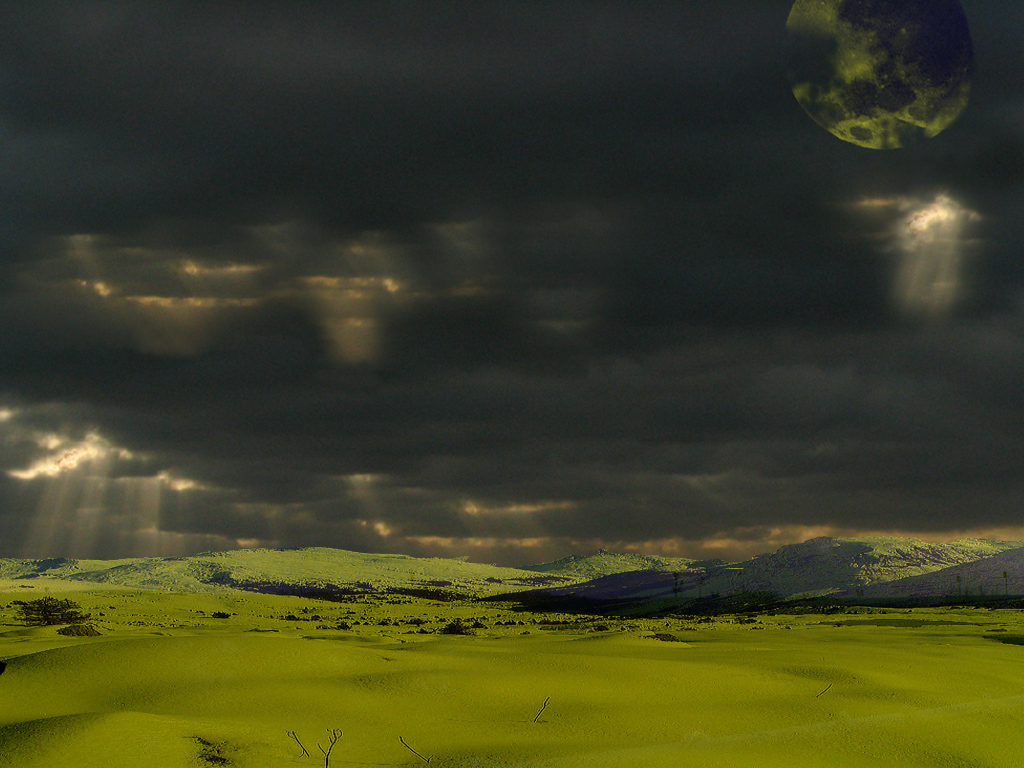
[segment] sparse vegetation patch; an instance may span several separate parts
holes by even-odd
[[[200,747],[199,760],[209,765],[227,765],[231,762],[223,753],[224,744],[212,742],[202,737],[193,737]]]
[[[661,641],[668,642],[683,642],[680,638],[675,635],[668,633],[659,632],[648,636],[649,638],[654,639]]]

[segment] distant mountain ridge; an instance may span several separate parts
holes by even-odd
[[[685,600],[713,595],[724,596],[755,592],[771,592],[784,599],[830,595],[845,597],[873,594],[895,596],[920,591],[916,581],[936,572],[965,567],[966,563],[977,569],[1000,570],[984,563],[1004,552],[1007,564],[1018,557],[1022,565],[1018,595],[1024,593],[1024,542],[1012,542],[966,539],[946,544],[929,543],[915,539],[894,537],[841,538],[821,537],[782,547],[773,553],[760,555],[743,562],[693,561],[674,572],[651,570],[606,575],[583,583],[544,588],[521,595],[524,599],[552,606],[561,603],[577,605],[582,601],[618,603],[623,609],[651,610],[668,609]],[[940,583],[948,587],[950,576],[939,576]],[[872,592],[869,587],[886,584],[892,587],[888,592],[882,586]],[[936,586],[931,588],[935,594],[945,594]],[[986,578],[993,584],[991,572]]]
[[[299,594],[323,592],[393,591],[420,594],[449,590],[488,596],[513,594],[549,604],[560,601],[612,601],[641,610],[667,609],[690,598],[769,591],[783,598],[806,596],[867,597],[935,596],[976,592],[1024,594],[1024,542],[965,539],[943,545],[896,537],[850,538],[819,537],[736,563],[597,551],[590,555],[574,555],[548,563],[516,568],[470,563],[462,559],[417,558],[404,555],[361,553],[329,548],[259,549],[201,553],[189,557],[104,560],[43,559],[37,560],[0,559],[0,579],[9,581],[56,580],[88,586],[187,592],[219,592],[237,590]]]

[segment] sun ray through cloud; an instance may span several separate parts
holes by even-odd
[[[83,557],[93,556],[102,527],[112,461],[117,458],[131,458],[131,452],[114,446],[93,431],[77,441],[53,433],[36,436],[37,444],[50,451],[23,470],[7,470],[9,476],[26,481],[39,480],[44,485],[24,544],[23,553],[26,557],[58,553],[62,556]]]
[[[965,223],[980,220],[980,215],[976,212],[966,209],[946,194],[938,194],[930,204],[912,207],[903,220],[900,241],[902,256],[894,284],[896,299],[905,312],[933,317],[941,316],[953,311],[963,299],[968,288],[962,233]]]
[[[79,439],[55,432],[36,433],[32,439],[42,454],[23,468],[6,470],[8,476],[38,489],[36,508],[22,546],[21,555],[28,558],[46,557],[97,558],[112,548],[129,556],[175,556],[187,551],[204,537],[178,534],[160,529],[164,492],[177,495],[208,488],[203,484],[164,470],[149,476],[120,473],[118,465],[139,460],[138,455],[91,430]],[[207,544],[215,544],[220,539],[207,537]]]
[[[908,317],[934,319],[946,317],[957,310],[969,297],[971,286],[970,256],[971,242],[963,236],[968,223],[982,221],[982,215],[966,207],[945,192],[939,192],[930,202],[909,196],[865,197],[857,201],[856,206],[864,211],[888,213],[894,222],[884,237],[895,244],[895,265],[893,273],[891,293],[893,304],[901,314]]]

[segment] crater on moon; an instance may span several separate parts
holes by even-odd
[[[788,73],[795,99],[818,124],[843,140],[868,148],[889,149],[909,146],[936,135],[957,119],[967,105],[975,61],[967,19],[959,0],[796,0],[787,21],[791,44]]]

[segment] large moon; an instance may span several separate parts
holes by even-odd
[[[794,96],[806,112],[821,126],[842,140],[873,149],[890,149],[906,147],[938,134],[956,120],[967,104],[974,67],[974,54],[966,16],[959,0],[796,0],[786,23],[791,42],[789,76]]]

